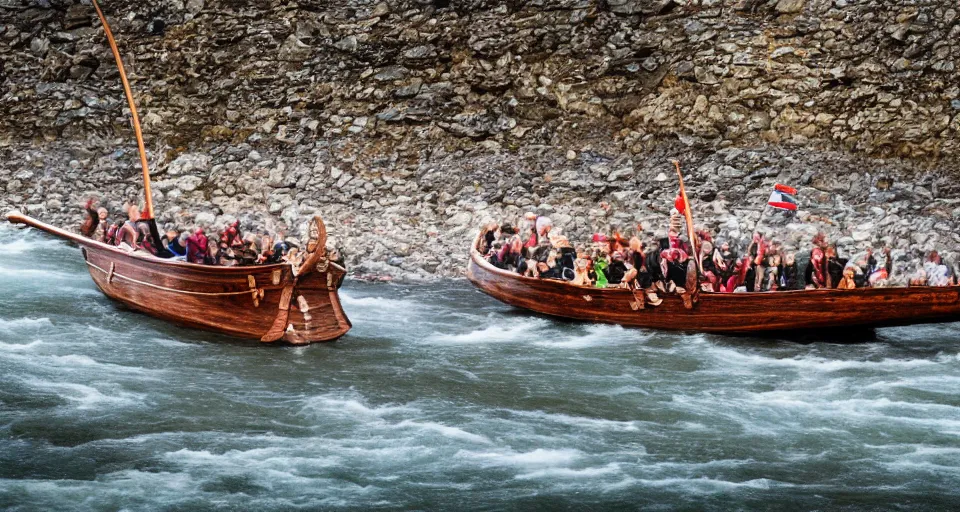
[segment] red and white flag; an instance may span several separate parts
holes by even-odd
[[[776,184],[775,189],[772,193],[768,201],[768,205],[778,209],[794,211],[798,210],[798,204],[795,198],[797,191],[796,189],[785,185]]]

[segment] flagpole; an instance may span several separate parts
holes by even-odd
[[[688,199],[685,189],[682,174],[678,160],[673,160],[678,176],[681,196],[685,207],[683,212],[685,217],[689,237],[693,254],[699,274],[703,274],[702,261],[698,253],[697,238],[694,231],[694,227],[692,215],[692,207]]]
[[[124,66],[119,51],[108,23],[96,0],[91,0],[101,21],[118,68],[124,90],[131,112],[132,121],[137,142],[143,176],[145,200],[148,218],[153,220],[154,214],[149,170],[139,117],[129,83],[126,76]]]
[[[764,218],[768,209],[770,209],[769,205],[765,205],[761,211],[758,220],[755,224],[755,228],[753,234],[754,236],[761,231],[759,231],[762,221]]]

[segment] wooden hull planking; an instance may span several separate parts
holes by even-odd
[[[208,266],[158,259],[142,253],[130,253],[55,227],[16,213],[10,213],[6,216],[10,222],[32,226],[78,244],[94,282],[105,295],[135,310],[173,323],[265,342],[284,341],[299,344],[334,340],[347,332],[351,326],[340,304],[337,287],[345,271],[332,263],[321,270],[304,268],[298,277],[289,264],[282,264],[247,267],[226,267]]]
[[[653,329],[724,333],[741,333],[841,327],[878,327],[954,321],[960,320],[960,287],[867,288],[854,290],[806,290],[754,293],[701,293],[697,304],[691,309],[685,308],[681,298],[675,294],[661,295],[663,304],[634,311],[630,304],[636,300],[633,292],[628,289],[583,287],[561,281],[526,277],[495,267],[483,258],[477,250],[474,241],[466,276],[481,291],[509,305],[556,317]]]

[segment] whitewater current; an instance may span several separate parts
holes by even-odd
[[[554,321],[507,307],[475,291],[464,280],[414,286],[347,282],[340,295],[355,328],[338,342],[301,347],[271,346],[180,328],[124,309],[97,292],[76,248],[37,232],[1,227],[0,246],[0,508],[15,510],[332,510],[344,509],[513,510],[675,510],[951,510],[960,506],[960,334],[957,323],[877,330],[873,338],[853,339],[844,333],[798,344],[797,340],[670,333]]]

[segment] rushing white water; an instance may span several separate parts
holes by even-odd
[[[0,507],[24,510],[391,509],[693,509],[953,509],[960,498],[960,330],[953,324],[879,330],[873,340],[829,339],[812,342],[667,333],[556,321],[514,310],[482,295],[461,281],[420,287],[347,283],[342,295],[355,329],[339,342],[305,347],[273,347],[179,328],[120,308],[95,290],[76,249],[35,232],[1,228],[0,234]]]

